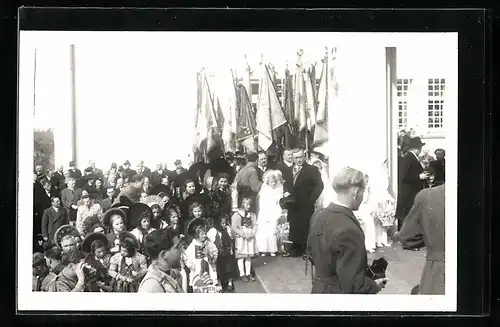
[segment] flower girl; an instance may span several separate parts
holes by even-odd
[[[245,194],[241,199],[241,206],[231,219],[231,227],[233,235],[235,235],[235,254],[237,261],[238,268],[241,279],[246,282],[255,280],[251,273],[251,259],[256,253],[256,248],[255,237],[257,230],[257,224],[255,214],[251,212],[252,198]]]
[[[277,222],[282,214],[282,209],[279,204],[279,200],[283,197],[283,180],[281,172],[276,170],[268,170],[263,175],[263,184],[258,196],[259,205],[259,209],[257,217],[257,221],[259,226],[256,236],[256,241],[258,250],[262,256],[269,254],[274,257],[278,249],[277,248]]]

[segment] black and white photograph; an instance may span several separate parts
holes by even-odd
[[[19,181],[18,214],[18,309],[23,310],[107,311],[111,310],[208,311],[456,311],[457,301],[457,221],[458,33],[224,32],[99,32],[21,31],[19,39]],[[151,293],[171,293],[168,298]]]

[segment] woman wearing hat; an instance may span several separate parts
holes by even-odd
[[[109,274],[110,261],[111,257],[107,252],[108,244],[106,236],[100,233],[92,233],[85,238],[82,244],[82,251],[87,254],[85,261],[94,271],[86,282],[92,292],[98,292],[102,291],[111,292],[111,285],[110,287],[111,278]]]
[[[122,209],[118,208],[112,208],[105,212],[103,219],[103,224],[111,231],[107,234],[107,238],[110,249],[111,254],[115,254],[115,253],[119,252],[119,234],[124,231],[125,231],[126,227],[126,213]]]
[[[110,262],[109,275],[113,278],[112,285],[113,292],[137,292],[139,284],[144,276],[147,272],[147,262],[146,257],[138,252],[139,247],[139,243],[133,234],[124,231],[119,233],[119,245],[120,251],[111,257]]]

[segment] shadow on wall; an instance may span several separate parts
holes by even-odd
[[[54,145],[54,135],[52,129],[43,130],[36,129],[34,132],[34,164],[43,166],[45,170],[55,170]]]

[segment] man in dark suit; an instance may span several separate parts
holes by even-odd
[[[62,165],[58,167],[58,168],[52,175],[50,179],[50,184],[51,182],[52,190],[55,197],[56,194],[59,198],[60,197],[62,189],[64,189],[66,185],[65,184],[65,178],[63,170],[63,166]]]
[[[267,155],[264,151],[259,151],[258,154],[257,169],[259,180],[262,181],[262,177],[264,173],[267,169],[268,160]]]
[[[130,164],[129,160],[126,160],[122,166],[123,170],[122,168],[121,175],[123,179],[125,175],[126,176],[130,179],[138,173],[134,170],[130,168],[131,164]]]
[[[38,249],[37,243],[42,232],[42,219],[44,211],[51,206],[49,198],[46,193],[47,192],[42,183],[37,180],[37,175],[35,172],[34,177],[34,181],[33,185],[34,189],[33,198],[33,233],[34,249]],[[45,184],[47,182],[44,180]]]
[[[42,232],[43,238],[45,242],[52,242],[54,235],[58,228],[64,225],[68,224],[69,217],[68,216],[68,212],[65,208],[61,208],[61,200],[57,197],[53,197],[51,200],[52,206],[44,211],[42,219]]]
[[[142,160],[140,160],[136,170],[137,174],[141,175],[144,177],[150,178],[152,173],[149,167],[144,166],[144,161]]]
[[[75,179],[71,177],[67,179],[67,185],[68,187],[61,191],[61,200],[63,207],[67,209],[69,214],[69,221],[73,222],[76,221],[76,215],[78,207],[77,204],[81,198],[82,192],[82,188],[76,188],[76,183]]]
[[[114,200],[115,191],[113,187],[109,187],[106,189],[106,193],[107,197],[105,199],[100,202],[101,207],[103,212],[105,212],[109,209],[110,209],[113,204]]]
[[[290,254],[296,257],[301,256],[305,256],[305,250],[309,229],[309,225],[311,217],[314,212],[314,204],[321,194],[324,188],[320,173],[317,167],[310,165],[305,162],[305,154],[303,149],[295,149],[293,155],[294,164],[292,169],[293,179],[291,187],[288,191],[292,196],[295,201],[290,207],[288,211],[288,219],[290,226],[289,240],[293,243],[293,248]]]
[[[388,279],[372,280],[365,275],[368,267],[364,233],[352,210],[358,210],[363,198],[366,183],[365,174],[355,169],[346,166],[333,179],[333,186],[337,196],[336,203],[331,203],[327,208],[319,210],[311,219],[311,224],[308,236],[307,249],[309,259],[314,265],[313,287],[311,293],[346,294],[377,294],[384,286]]]
[[[445,183],[445,150],[440,148],[436,150],[435,149],[436,160],[432,161],[430,164],[429,168],[430,172],[434,177],[433,186],[437,186],[441,185]]]
[[[89,167],[87,168],[91,168],[91,172],[95,177],[96,179],[100,178],[100,179],[104,180],[104,174],[102,170],[98,168],[96,168],[96,164],[95,161],[91,160],[89,162]]]
[[[156,165],[156,170],[152,172],[150,180],[150,184],[154,187],[160,185],[162,182],[162,178],[166,175],[166,171],[163,169],[163,165],[160,163]]]
[[[285,192],[292,188],[293,184],[293,174],[292,170],[293,164],[293,149],[288,148],[283,151],[283,160],[277,163],[275,168],[281,172],[284,180],[284,188]]]
[[[419,160],[419,155],[424,144],[418,136],[410,140],[409,145],[410,150],[408,152],[400,161],[399,168],[399,174],[398,193],[396,213],[396,217],[398,220],[398,229],[399,231],[405,218],[408,214],[413,205],[415,197],[425,186],[425,182],[429,177],[429,173],[425,172]]]

